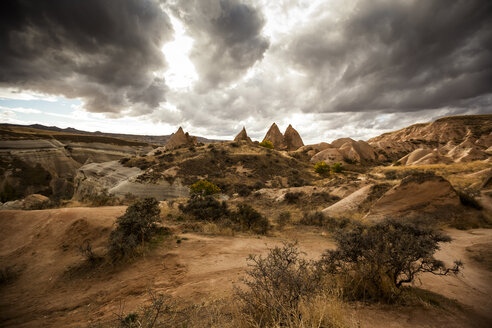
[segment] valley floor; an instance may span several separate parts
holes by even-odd
[[[126,207],[101,207],[97,208],[68,208],[33,211],[0,211],[0,269],[9,268],[15,277],[0,286],[0,327],[86,327],[93,323],[109,321],[122,311],[129,313],[149,299],[148,290],[166,294],[187,304],[196,304],[230,298],[234,285],[238,285],[247,267],[246,257],[250,254],[266,254],[268,249],[285,241],[298,240],[300,248],[311,258],[316,259],[325,249],[335,247],[330,238],[313,230],[296,227],[269,237],[244,235],[231,237],[187,233],[179,234],[180,242],[175,239],[157,246],[152,252],[130,264],[91,270],[83,266],[83,259],[78,248],[89,238],[96,253],[102,253],[109,233],[116,217],[124,213]],[[463,273],[455,277],[443,277],[423,275],[417,286],[455,300],[460,304],[453,307],[370,305],[352,302],[347,313],[349,323],[361,327],[486,327],[492,320],[492,273],[491,269],[492,229],[477,229],[462,231],[452,229],[445,231],[454,239],[437,253],[437,257],[447,263],[460,258],[465,264]]]

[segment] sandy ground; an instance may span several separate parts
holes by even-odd
[[[109,319],[123,307],[127,311],[133,310],[147,300],[149,289],[183,299],[189,303],[228,296],[247,266],[246,257],[250,254],[264,254],[272,247],[287,239],[298,239],[300,248],[311,258],[317,258],[323,250],[335,246],[329,239],[319,234],[292,231],[282,237],[242,236],[238,237],[206,236],[195,234],[181,234],[187,239],[178,244],[173,241],[165,243],[145,257],[129,265],[105,268],[100,270],[85,270],[81,266],[83,259],[78,249],[86,239],[90,239],[96,253],[102,253],[109,233],[115,218],[124,212],[125,207],[101,207],[97,208],[71,208],[35,211],[0,211],[0,268],[10,267],[12,272],[18,272],[18,277],[11,282],[0,286],[0,327],[85,327],[91,322]],[[460,259],[466,264],[463,274],[457,277],[437,277],[429,275],[423,276],[418,286],[457,300],[463,307],[454,311],[430,307],[396,307],[377,305],[352,305],[350,321],[361,327],[413,327],[417,326],[434,327],[487,327],[487,321],[492,321],[492,273],[483,261],[471,258],[475,253],[466,249],[478,244],[485,251],[492,247],[492,230],[476,229],[467,231],[448,230],[454,241],[444,246],[437,257],[450,264],[455,259]]]

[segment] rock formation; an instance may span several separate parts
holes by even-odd
[[[248,136],[245,127],[243,127],[243,129],[237,135],[234,139],[235,143],[236,142],[243,140],[247,141],[248,142],[252,142],[250,138]]]
[[[491,154],[492,138],[492,115],[477,115],[455,116],[445,117],[430,123],[416,124],[394,132],[387,133],[369,140],[369,144],[380,154],[384,154],[387,159],[392,161],[397,160],[401,160],[407,155],[418,149],[419,150],[414,156],[423,154],[422,150],[425,149],[428,153],[433,152],[428,158],[412,165],[427,164],[431,162],[466,162],[490,158]]]
[[[177,148],[183,146],[189,146],[197,144],[196,137],[192,137],[187,133],[183,131],[182,127],[179,127],[177,131],[173,134],[164,147],[167,150],[169,150]]]
[[[78,200],[82,200],[85,198],[99,194],[105,191],[118,197],[123,197],[127,194],[132,194],[139,197],[154,197],[159,200],[180,197],[185,197],[189,195],[189,189],[176,180],[171,184],[164,179],[156,181],[153,183],[147,183],[140,181],[137,177],[144,172],[136,167],[126,167],[117,161],[111,161],[103,163],[92,163],[82,166],[77,172],[75,179],[75,189],[73,199]]]
[[[266,134],[263,141],[270,141],[274,145],[274,149],[281,150],[286,150],[291,151],[296,150],[305,145],[302,140],[302,139],[297,131],[290,125],[290,123],[283,136],[275,122],[272,125]]]
[[[286,148],[285,144],[284,143],[284,137],[280,131],[276,123],[273,123],[264,138],[263,141],[269,141],[274,145],[274,149],[281,150],[285,150]]]
[[[373,148],[366,142],[361,140],[357,141],[350,138],[343,138],[333,141],[330,145],[331,148],[326,148],[313,156],[311,159],[312,162],[324,161],[328,164],[335,162],[360,163],[360,164],[373,163],[376,159],[376,154]]]
[[[372,221],[379,221],[389,217],[400,218],[412,218],[417,215],[420,217],[432,218],[436,220],[451,219],[457,214],[462,207],[459,197],[454,189],[448,181],[439,176],[421,174],[417,174],[406,177],[397,185],[388,191],[372,206],[370,211],[366,218]]]
[[[304,146],[304,144],[298,132],[289,124],[284,134],[284,143],[288,151],[289,150],[296,150],[303,146]]]

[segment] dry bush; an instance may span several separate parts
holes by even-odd
[[[259,234],[266,234],[270,228],[269,220],[262,215],[252,207],[245,203],[238,205],[238,209],[232,216],[234,220],[241,226],[242,230],[248,230],[253,231]]]
[[[305,195],[305,193],[303,192],[287,192],[284,196],[284,200],[289,204],[294,204],[298,203],[301,197]]]
[[[172,312],[172,301],[169,296],[161,294],[157,294],[149,290],[150,304],[143,306],[135,312],[132,312],[125,314],[121,305],[118,313],[115,313],[116,318],[110,327],[131,328],[151,328],[168,326],[171,321],[172,323],[172,315],[170,319],[170,315]]]
[[[287,211],[283,212],[281,212],[278,217],[277,222],[279,228],[282,229],[288,224],[291,222],[291,213]]]
[[[235,295],[239,302],[238,321],[247,327],[343,327],[343,312],[341,304],[332,293],[328,293],[323,287],[323,278],[316,269],[313,263],[303,258],[301,253],[297,247],[296,243],[287,243],[280,247],[273,248],[265,258],[251,255],[248,259],[249,263],[249,268],[246,273],[248,277],[244,280],[247,290],[235,289]]]
[[[220,202],[212,196],[207,196],[203,197],[198,195],[194,195],[188,200],[186,205],[180,204],[179,208],[183,213],[190,214],[194,219],[202,221],[217,221],[225,217],[229,216],[230,212],[225,201]]]
[[[465,191],[457,191],[461,204],[465,206],[473,208],[478,210],[482,210],[483,208],[478,202],[472,193],[469,191],[463,190]]]
[[[460,261],[456,261],[453,267],[446,267],[443,262],[435,259],[432,255],[440,248],[439,243],[444,242],[450,242],[450,238],[432,229],[390,220],[369,226],[357,224],[349,231],[339,230],[335,236],[338,247],[336,250],[326,250],[318,264],[320,271],[334,278],[343,290],[345,296],[351,299],[357,299],[383,301],[394,301],[400,295],[402,285],[406,283],[412,283],[419,274],[426,272],[438,275],[458,274],[463,265]]]

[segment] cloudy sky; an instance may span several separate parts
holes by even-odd
[[[244,125],[252,138],[261,139],[273,121],[283,130],[291,122],[308,144],[349,136],[355,139],[365,139],[418,122],[426,122],[446,115],[492,113],[492,1],[480,0],[305,0],[154,0],[5,0],[0,3],[0,122],[27,124],[37,123],[97,131],[160,135],[173,133],[179,125],[192,134],[221,139],[232,138]]]

